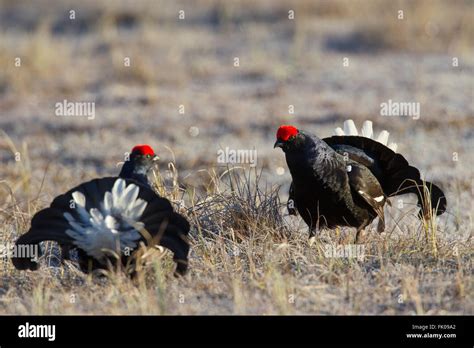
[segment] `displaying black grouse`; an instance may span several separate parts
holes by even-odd
[[[422,208],[417,216],[430,218],[430,209],[436,216],[445,212],[447,204],[445,196],[441,189],[432,183],[421,180],[419,170],[409,164],[401,154],[396,153],[397,145],[393,143],[387,145],[389,133],[383,130],[375,141],[373,137],[372,121],[364,121],[360,136],[352,119],[344,122],[344,130],[337,128],[334,136],[322,139],[288,125],[282,125],[277,132],[277,140],[274,147],[281,147],[285,153],[287,162],[293,181],[290,187],[290,197],[288,205],[289,213],[295,215],[297,210],[310,229],[310,238],[320,229],[341,226],[348,226],[357,228],[356,241],[358,241],[360,232],[377,217],[379,217],[378,231],[383,232],[385,223],[384,206],[388,202],[387,197],[414,192],[418,198],[418,206]]]
[[[96,269],[106,269],[117,260],[117,254],[123,265],[127,265],[141,241],[151,247],[160,245],[171,250],[174,254],[174,259],[177,264],[176,274],[186,273],[189,247],[186,237],[190,228],[188,221],[182,216],[174,211],[172,206],[168,200],[157,195],[152,189],[147,176],[148,171],[152,168],[157,157],[149,145],[137,145],[132,150],[129,160],[125,162],[118,177],[109,177],[97,179],[84,183],[55,198],[49,208],[40,211],[32,218],[30,230],[16,241],[17,246],[36,246],[41,242],[48,240],[58,242],[62,249],[64,259],[69,259],[71,249],[77,249],[80,268],[87,273]],[[16,257],[11,259],[16,268],[22,270],[28,269],[35,270],[39,268],[36,257]]]

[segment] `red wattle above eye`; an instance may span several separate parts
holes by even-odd
[[[298,130],[296,127],[289,125],[283,125],[279,127],[279,128],[276,135],[277,139],[284,141],[286,141],[291,137],[298,134]]]
[[[135,145],[137,146],[133,147],[132,152],[138,152],[143,155],[155,155],[154,151],[149,145],[143,144],[145,145]]]

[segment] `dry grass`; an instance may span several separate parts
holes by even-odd
[[[278,189],[261,183],[259,173],[254,169],[231,168],[218,175],[211,171],[208,190],[199,199],[193,191],[179,187],[174,165],[170,163],[171,172],[167,179],[155,172],[156,189],[176,204],[177,209],[192,221],[190,273],[182,278],[172,277],[173,265],[170,254],[152,253],[146,254],[139,276],[133,282],[121,272],[112,271],[104,278],[83,275],[69,262],[61,268],[47,266],[56,262],[46,255],[43,259],[43,268],[38,272],[19,273],[7,260],[2,275],[1,313],[13,314],[285,314],[306,313],[329,314],[429,314],[470,313],[472,309],[472,281],[471,276],[472,238],[449,241],[442,236],[455,231],[444,231],[434,224],[422,224],[412,220],[408,225],[404,223],[409,217],[404,217],[390,225],[386,233],[378,235],[373,228],[365,235],[363,258],[345,258],[329,257],[324,253],[328,245],[343,247],[349,245],[353,238],[353,230],[324,231],[313,246],[309,246],[305,229],[299,229],[282,215]],[[19,203],[3,210],[6,225],[15,223],[17,231],[27,230],[30,216],[39,208],[33,205],[31,213],[22,210]],[[17,234],[4,229],[2,234],[5,242],[13,242]]]
[[[7,259],[0,273],[0,313],[11,314],[473,314],[472,258],[474,217],[472,72],[474,67],[472,2],[466,1],[263,1],[136,1],[81,1],[0,1],[0,66],[0,145],[0,243],[12,242],[28,229],[32,215],[49,204],[54,196],[84,181],[117,173],[123,153],[138,143],[150,143],[163,159],[155,178],[155,190],[170,199],[193,224],[189,275],[174,279],[171,255],[155,253],[145,258],[144,270],[134,282],[117,272],[105,279],[83,276],[72,263],[62,267],[45,267],[56,263],[53,244],[45,245],[54,251],[38,272],[17,272]],[[328,245],[339,247],[352,243],[354,230],[324,231],[313,246],[308,246],[308,233],[300,218],[288,217],[284,208],[290,177],[282,154],[272,149],[275,128],[282,123],[291,123],[325,137],[348,116],[357,121],[372,119],[377,130],[387,128],[407,159],[447,192],[449,211],[430,223],[418,221],[412,200],[394,198],[388,213],[387,231],[379,236],[371,226],[365,237],[365,259],[326,257]],[[258,169],[216,166],[216,150],[226,147],[258,150]],[[54,117],[54,103],[64,100],[95,101],[97,117],[93,120]],[[420,120],[380,117],[380,103],[388,100],[420,101],[422,113]],[[76,9],[76,21],[68,20],[69,9]],[[176,19],[181,8],[186,11],[186,21]],[[123,57],[131,57],[131,67],[123,67]],[[295,10],[295,21],[288,20],[288,10]],[[341,66],[344,56],[350,59],[350,67]],[[399,10],[404,9],[405,20],[397,20]],[[15,57],[21,57],[21,67],[14,67]],[[240,57],[240,67],[233,67],[234,57]],[[459,58],[459,68],[451,65],[453,57]],[[190,127],[198,127],[199,134],[190,135]],[[289,105],[294,105],[295,114],[289,113]]]

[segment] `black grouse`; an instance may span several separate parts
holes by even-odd
[[[175,274],[184,274],[187,270],[189,246],[187,240],[190,225],[184,217],[174,211],[170,202],[153,191],[147,176],[148,171],[153,167],[157,158],[152,148],[147,145],[138,145],[133,148],[118,177],[108,177],[96,179],[82,184],[55,198],[49,207],[40,211],[32,218],[30,230],[16,241],[16,246],[30,246],[40,251],[38,244],[46,240],[57,241],[61,247],[63,259],[70,259],[70,251],[76,249],[81,270],[87,273],[97,269],[106,269],[115,263],[118,255],[123,265],[129,265],[133,258],[133,252],[138,248],[140,241],[151,247],[160,245],[172,251],[177,265]],[[39,268],[38,255],[25,257],[12,258],[14,266],[21,270],[35,270]]]
[[[322,139],[288,125],[282,125],[277,132],[277,140],[274,147],[280,147],[285,152],[287,164],[293,180],[291,184],[288,205],[289,214],[296,215],[297,211],[309,227],[311,237],[321,228],[333,228],[337,226],[348,226],[357,228],[356,239],[357,243],[361,231],[377,217],[379,218],[377,230],[382,233],[385,224],[384,213],[384,205],[389,202],[386,197],[414,192],[418,198],[418,206],[422,208],[417,216],[427,218],[431,217],[430,211],[437,215],[445,212],[447,204],[443,191],[432,183],[421,180],[419,170],[409,164],[401,154],[396,153],[397,145],[393,143],[387,145],[389,133],[383,130],[374,141],[371,121],[364,121],[360,136],[352,119],[344,122],[344,130],[337,128],[334,136]]]

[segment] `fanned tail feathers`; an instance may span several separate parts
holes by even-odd
[[[122,260],[138,247],[140,240],[147,244],[162,245],[174,252],[174,260],[178,263],[177,272],[182,273],[186,272],[189,247],[186,237],[190,227],[186,219],[174,211],[169,201],[159,196],[150,189],[133,180],[111,177],[89,181],[78,186],[66,193],[55,198],[49,207],[39,212],[33,217],[30,230],[17,240],[16,245],[34,245],[47,240],[57,241],[60,245],[78,249],[83,258],[92,258],[96,267],[106,263],[107,259],[114,253],[121,256]],[[18,257],[11,259],[17,269],[38,269],[37,259]],[[80,260],[81,268],[85,271],[86,260]]]
[[[359,136],[367,138],[372,139],[386,146],[393,151],[396,152],[398,147],[396,143],[392,142],[388,143],[389,136],[389,132],[383,129],[379,134],[377,138],[374,138],[373,127],[372,121],[368,120],[364,121],[361,130],[360,135],[355,124],[352,119],[347,119],[349,120],[344,121],[344,130],[338,126],[334,131],[334,135],[339,136]]]
[[[371,121],[367,120],[363,123],[360,133],[352,120],[349,119],[344,122],[343,128],[337,127],[334,131],[335,136],[323,139],[325,141],[339,152],[349,152],[349,155],[352,159],[360,161],[370,169],[379,181],[384,191],[387,196],[393,196],[408,193],[413,193],[417,195],[418,199],[418,206],[421,207],[419,217],[428,216],[430,211],[434,210],[436,215],[440,215],[446,211],[447,203],[446,198],[442,190],[435,184],[422,180],[418,169],[410,165],[404,157],[400,154],[396,153],[398,146],[395,142],[389,142],[389,132],[383,129],[376,138]]]

